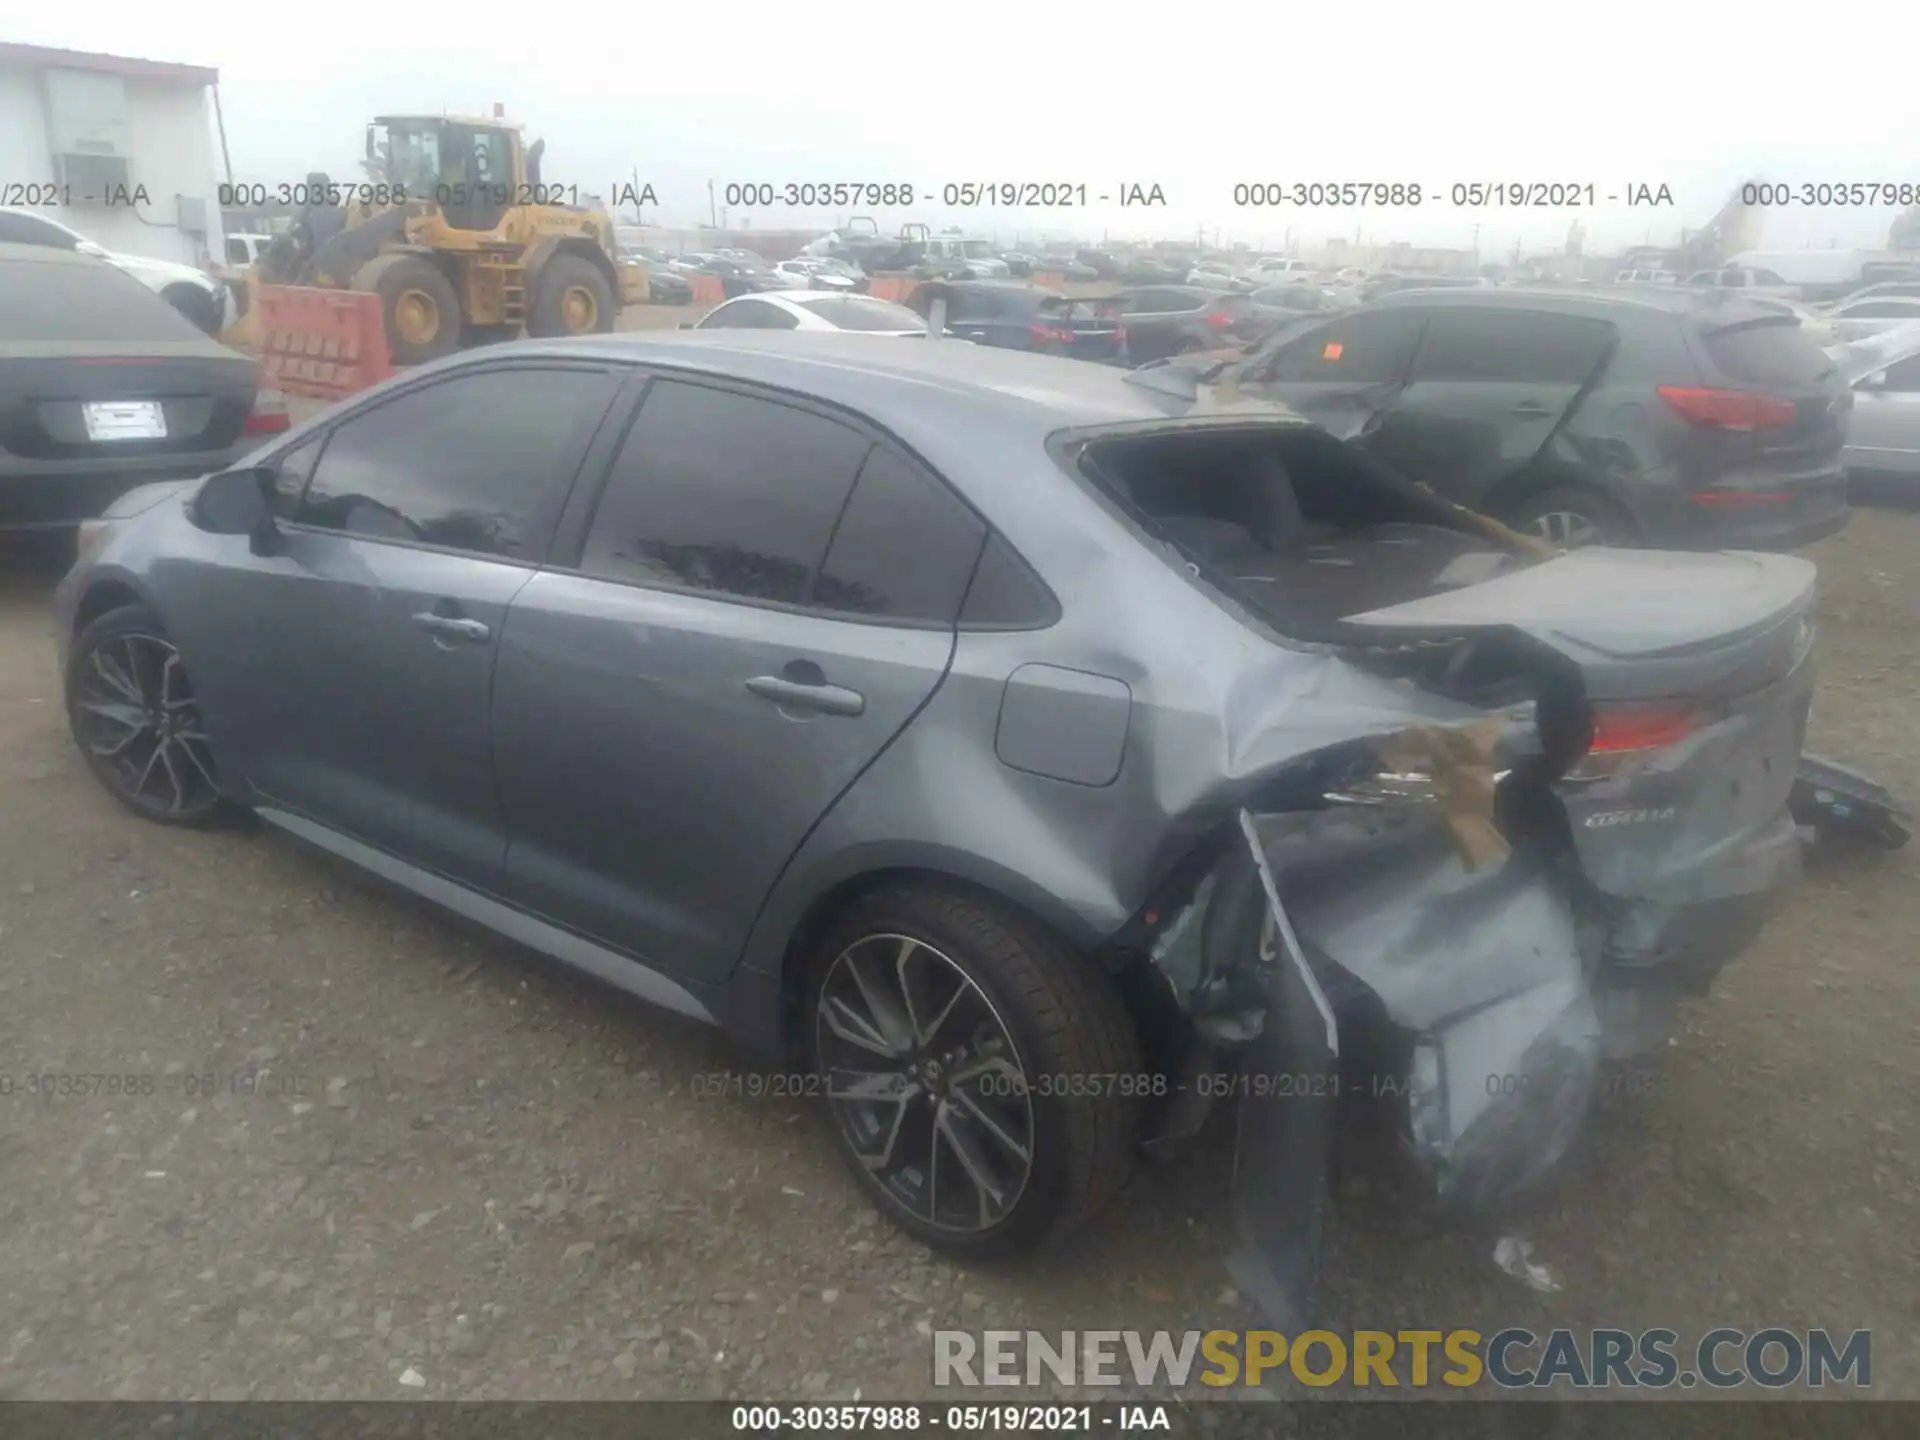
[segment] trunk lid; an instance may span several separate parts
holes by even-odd
[[[1815,567],[1796,557],[1735,552],[1702,555],[1597,549],[1576,551],[1476,586],[1352,618],[1383,633],[1443,636],[1503,627],[1529,636],[1573,663],[1580,673],[1593,740],[1587,754],[1556,783],[1582,870],[1600,893],[1620,899],[1677,906],[1782,888],[1797,875],[1799,847],[1787,808],[1806,728],[1812,685],[1810,608],[1815,591]]]
[[[8,362],[0,368],[0,451],[27,460],[112,462],[155,456],[223,451],[239,440],[258,387],[258,366],[234,352],[190,342],[161,342],[135,346],[7,346]]]
[[[1063,352],[1074,358],[1097,360],[1115,359],[1120,351],[1120,326],[1116,317],[1095,302],[1059,297],[1043,300],[1035,314],[1035,324],[1071,337],[1062,347]]]
[[[1744,552],[1691,553],[1587,548],[1466,588],[1348,617],[1349,625],[1409,635],[1456,634],[1493,626],[1510,627],[1549,645],[1579,666],[1589,698],[1597,701],[1698,697],[1754,677],[1755,663],[1778,674],[1782,641],[1794,638],[1813,600],[1817,572],[1810,562],[1790,556]]]

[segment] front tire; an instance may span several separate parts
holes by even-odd
[[[112,609],[88,624],[74,641],[64,682],[70,732],[96,778],[116,799],[146,819],[167,824],[205,826],[231,819],[235,811],[224,797],[201,713],[180,655],[151,609],[137,604]]]
[[[1137,1034],[1111,983],[1032,921],[1003,906],[912,885],[879,891],[859,899],[830,929],[814,959],[802,1022],[808,1059],[833,1118],[837,1143],[856,1180],[887,1218],[936,1249],[976,1258],[1011,1254],[1084,1226],[1120,1190],[1133,1164],[1147,1089]]]
[[[403,254],[378,257],[368,268],[379,267],[373,274],[371,288],[379,295],[384,328],[392,361],[399,365],[417,365],[441,358],[459,349],[462,326],[461,303],[453,283],[437,265],[420,255]],[[355,288],[368,288],[361,282]]]
[[[612,332],[616,308],[613,288],[598,268],[581,255],[563,253],[555,255],[541,267],[527,327],[529,334],[536,337],[556,337]]]

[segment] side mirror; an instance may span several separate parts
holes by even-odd
[[[193,518],[202,529],[214,535],[250,535],[254,554],[271,554],[278,533],[269,501],[275,478],[271,467],[259,466],[215,473],[207,479],[193,500]]]

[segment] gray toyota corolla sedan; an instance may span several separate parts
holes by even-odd
[[[854,1176],[887,1216],[930,1243],[969,1255],[1008,1251],[1079,1225],[1119,1188],[1138,1150],[1176,1148],[1221,1100],[1239,1105],[1235,1276],[1279,1320],[1310,1311],[1333,1141],[1365,1112],[1442,1212],[1489,1207],[1546,1176],[1567,1151],[1611,1060],[1657,1041],[1675,996],[1702,989],[1796,878],[1800,851],[1787,806],[1808,705],[1812,565],[1787,556],[1548,550],[1439,499],[1284,411],[1187,380],[974,346],[744,331],[533,342],[449,358],[361,395],[206,481],[140,489],[89,528],[57,599],[72,733],[103,785],[150,820],[205,823],[242,809],[542,951],[808,1066]]]

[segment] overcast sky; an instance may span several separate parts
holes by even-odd
[[[1466,247],[1477,242],[1487,257],[1562,247],[1573,219],[1585,221],[1589,252],[1678,240],[1681,228],[1701,226],[1743,180],[1920,182],[1910,98],[1903,86],[1858,82],[1858,68],[1824,72],[1781,43],[1775,26],[1708,14],[1501,3],[1405,7],[1379,0],[1361,9],[1247,3],[1102,7],[978,0],[921,7],[766,4],[463,8],[342,0],[320,7],[219,7],[200,13],[128,0],[96,0],[10,20],[8,39],[217,66],[234,179],[280,183],[319,169],[357,179],[365,122],[377,111],[489,112],[496,101],[547,145],[543,179],[605,194],[636,171],[661,202],[646,218],[690,226],[709,217],[708,183],[836,181],[909,182],[936,202],[875,216],[886,231],[908,218],[992,234],[1234,238],[1269,248],[1333,236]],[[1233,204],[1236,182],[1420,182],[1428,197],[1418,210],[1250,209]],[[1763,246],[1882,245],[1897,208],[1769,211]],[[1091,206],[1074,210],[949,210],[937,203],[946,183],[1059,180],[1087,186]],[[1592,182],[1600,204],[1594,210],[1473,210],[1446,203],[1455,182]],[[729,223],[832,225],[843,212],[728,209]],[[1161,186],[1165,208],[1125,209],[1095,199],[1132,183]],[[1627,208],[1628,188],[1669,186],[1672,208]],[[1861,6],[1823,8],[1826,24]]]

